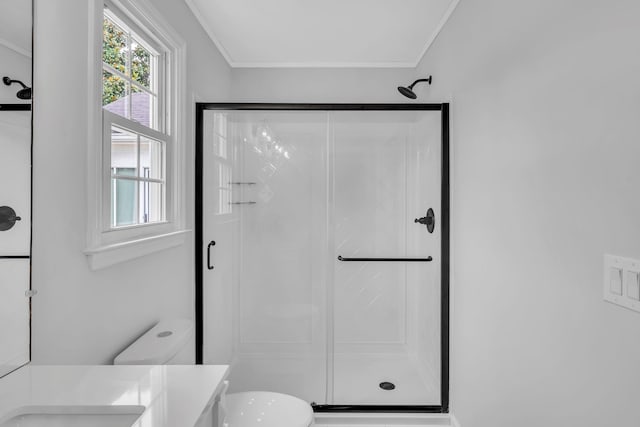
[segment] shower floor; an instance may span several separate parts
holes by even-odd
[[[303,357],[291,355],[245,355],[237,359],[233,364],[230,380],[230,393],[251,390],[261,390],[279,392],[294,395],[308,402],[325,403],[340,405],[440,405],[439,379],[418,368],[418,363],[406,354],[390,354],[336,353],[334,359],[333,386],[333,399],[326,395],[326,360],[321,357]],[[379,387],[380,382],[392,382],[395,386],[394,390],[386,391]]]
[[[334,390],[333,403],[338,404],[365,405],[440,405],[439,386],[439,379],[429,378],[429,374],[420,371],[416,362],[404,354],[336,354],[334,361]],[[395,389],[387,391],[379,387],[380,382],[390,382],[395,385]]]

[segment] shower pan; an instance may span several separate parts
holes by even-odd
[[[197,362],[232,365],[230,391],[265,390],[290,394],[312,403],[316,411],[370,410],[448,412],[448,349],[449,259],[448,104],[197,104],[196,187],[196,270]]]

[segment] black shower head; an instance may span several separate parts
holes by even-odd
[[[27,87],[27,88],[22,89],[17,92],[16,95],[19,99],[26,100],[30,100],[32,97],[32,89]]]
[[[32,95],[32,89],[28,87],[22,82],[18,80],[14,80],[6,76],[2,78],[3,83],[8,86],[12,85],[13,83],[17,83],[21,85],[22,89],[17,92],[16,96],[20,99],[27,100],[31,99]]]
[[[417,83],[422,82],[426,82],[430,85],[432,81],[432,76],[430,76],[426,79],[419,79],[415,81],[410,85],[406,87],[400,86],[398,87],[398,91],[403,95],[408,98],[412,99],[416,99],[418,97],[417,96],[413,90],[413,88]]]
[[[406,97],[411,99],[415,99],[418,97],[417,96],[413,91],[411,88],[407,87],[399,86],[398,89],[399,92]]]

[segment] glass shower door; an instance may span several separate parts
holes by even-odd
[[[333,302],[332,395],[330,399],[334,404],[367,405],[440,405],[440,241],[439,226],[430,234],[424,225],[413,221],[425,216],[428,208],[440,213],[441,151],[439,114],[434,112],[369,111],[365,112],[336,112],[333,117],[333,237],[334,255]]]
[[[327,191],[326,178],[327,114],[323,112],[204,111],[205,193],[204,219],[205,235],[216,242],[211,248],[211,270],[205,270],[204,363],[231,363],[230,391],[264,390],[287,393],[308,401],[324,402],[326,398],[327,357],[326,292]]]
[[[203,234],[204,364],[231,364],[230,387],[231,392],[258,390],[281,392],[321,405],[440,405],[441,263],[441,127],[439,111],[295,111],[205,110],[203,118]],[[425,217],[429,207],[435,212],[435,230],[431,234],[425,225],[413,221]]]

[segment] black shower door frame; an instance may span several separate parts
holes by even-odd
[[[203,188],[204,170],[203,130],[205,110],[212,110],[323,111],[441,111],[441,142],[442,146],[441,173],[441,211],[440,215],[441,231],[441,360],[441,405],[314,405],[314,412],[372,412],[395,413],[449,413],[449,350],[450,318],[450,134],[449,103],[409,104],[370,104],[262,103],[196,103],[195,180],[195,305],[196,333],[195,341],[196,364],[203,364],[204,326],[204,296],[203,253],[205,249],[203,232],[204,228],[203,204],[204,200]]]

